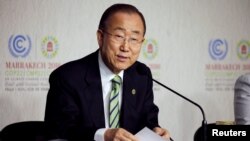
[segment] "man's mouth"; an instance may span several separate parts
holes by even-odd
[[[127,61],[128,57],[120,55],[117,55],[118,60],[122,62],[123,62]]]

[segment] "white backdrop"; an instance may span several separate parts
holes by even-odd
[[[233,111],[233,88],[235,80],[239,75],[250,71],[250,8],[250,0],[163,0],[147,1],[131,0],[117,1],[113,0],[107,1],[100,0],[96,1],[88,0],[0,0],[0,66],[0,129],[9,124],[15,122],[29,120],[43,120],[48,87],[48,79],[50,72],[63,63],[80,58],[94,51],[98,48],[96,40],[96,32],[100,18],[104,10],[113,3],[122,2],[133,4],[144,14],[147,24],[146,40],[141,51],[140,60],[150,66],[153,73],[153,77],[198,103],[204,108],[208,123],[220,120],[234,120]],[[159,121],[162,126],[170,131],[173,138],[177,141],[192,141],[194,133],[201,124],[202,116],[198,108],[168,91],[155,84],[155,101],[160,109]]]

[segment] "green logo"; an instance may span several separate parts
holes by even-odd
[[[158,52],[158,45],[156,41],[157,40],[151,39],[146,39],[143,43],[143,56],[148,59],[151,60],[155,58],[157,56]]]
[[[58,46],[59,48],[58,41],[55,37],[51,36],[47,36],[43,38],[42,43],[42,52],[43,56],[47,57],[48,58],[53,58],[57,55],[58,51]]]
[[[245,60],[249,58],[250,58],[250,42],[246,40],[242,40],[238,43],[237,48],[237,55],[241,60]]]

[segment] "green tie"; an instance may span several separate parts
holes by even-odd
[[[117,74],[112,80],[112,89],[110,94],[109,103],[109,127],[112,128],[118,128],[119,126],[119,93],[120,89],[121,79]]]

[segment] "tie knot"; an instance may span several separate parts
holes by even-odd
[[[115,76],[112,80],[112,82],[116,83],[120,85],[121,81],[121,79],[119,75],[115,75]]]

